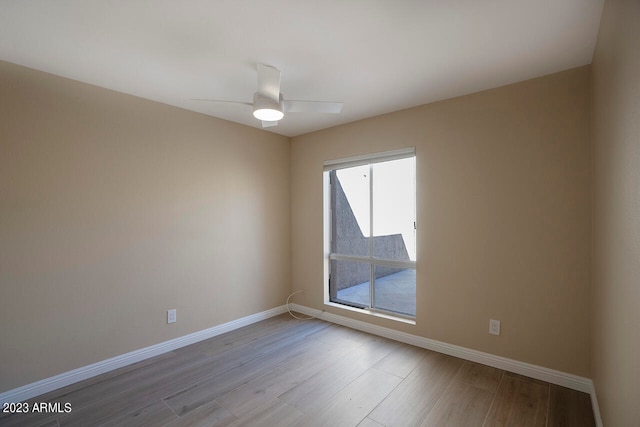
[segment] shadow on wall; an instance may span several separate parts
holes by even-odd
[[[331,252],[338,254],[368,257],[370,240],[362,232],[341,184],[335,171],[330,171],[331,184],[332,227],[331,234]],[[336,292],[349,287],[370,281],[370,264],[361,262],[336,261],[332,259],[331,264],[332,292]],[[402,234],[373,236],[374,257],[402,261],[410,261]],[[375,279],[403,271],[402,268],[375,266]]]

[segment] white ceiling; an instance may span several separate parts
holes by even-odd
[[[193,101],[193,97],[251,102],[256,86],[256,63],[264,63],[282,70],[282,93],[286,99],[344,101],[341,115],[288,113],[278,126],[266,131],[293,136],[389,112],[504,85],[591,63],[604,0],[249,0],[0,0],[0,59],[88,83],[256,127],[262,127],[247,106]]]

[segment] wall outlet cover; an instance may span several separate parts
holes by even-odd
[[[167,311],[167,323],[175,323],[177,319],[177,316],[176,309],[171,309]]]
[[[489,329],[489,333],[493,335],[500,335],[500,321],[498,320],[490,319]]]

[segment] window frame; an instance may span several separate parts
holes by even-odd
[[[370,178],[369,183],[369,195],[372,199],[374,182],[373,171],[373,164],[408,158],[416,158],[416,151],[414,146],[408,148],[353,157],[326,161],[323,164],[323,183],[324,257],[324,304],[332,306],[362,312],[376,316],[388,318],[414,324],[417,317],[375,307],[375,267],[378,266],[416,270],[417,276],[417,247],[416,251],[416,260],[403,261],[386,259],[373,256],[373,246],[374,242],[373,235],[373,203],[370,202],[369,256],[365,256],[331,253],[332,215],[330,172],[358,166],[369,165]],[[360,307],[356,304],[349,304],[332,301],[330,293],[330,265],[333,260],[340,261],[362,262],[369,264],[370,275],[369,306]],[[416,183],[417,170],[414,170],[414,188],[417,192]],[[414,228],[417,233],[417,215],[414,215]],[[417,209],[416,203],[417,193],[414,199],[414,210]]]

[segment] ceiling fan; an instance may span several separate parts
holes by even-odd
[[[306,101],[296,100],[284,100],[280,90],[281,72],[277,68],[261,64],[257,64],[257,90],[254,94],[253,103],[204,99],[196,99],[201,101],[224,102],[228,102],[251,106],[253,109],[253,116],[262,122],[262,127],[268,127],[277,126],[279,120],[283,118],[285,113],[293,112],[326,113],[340,113],[342,108],[343,102]]]

